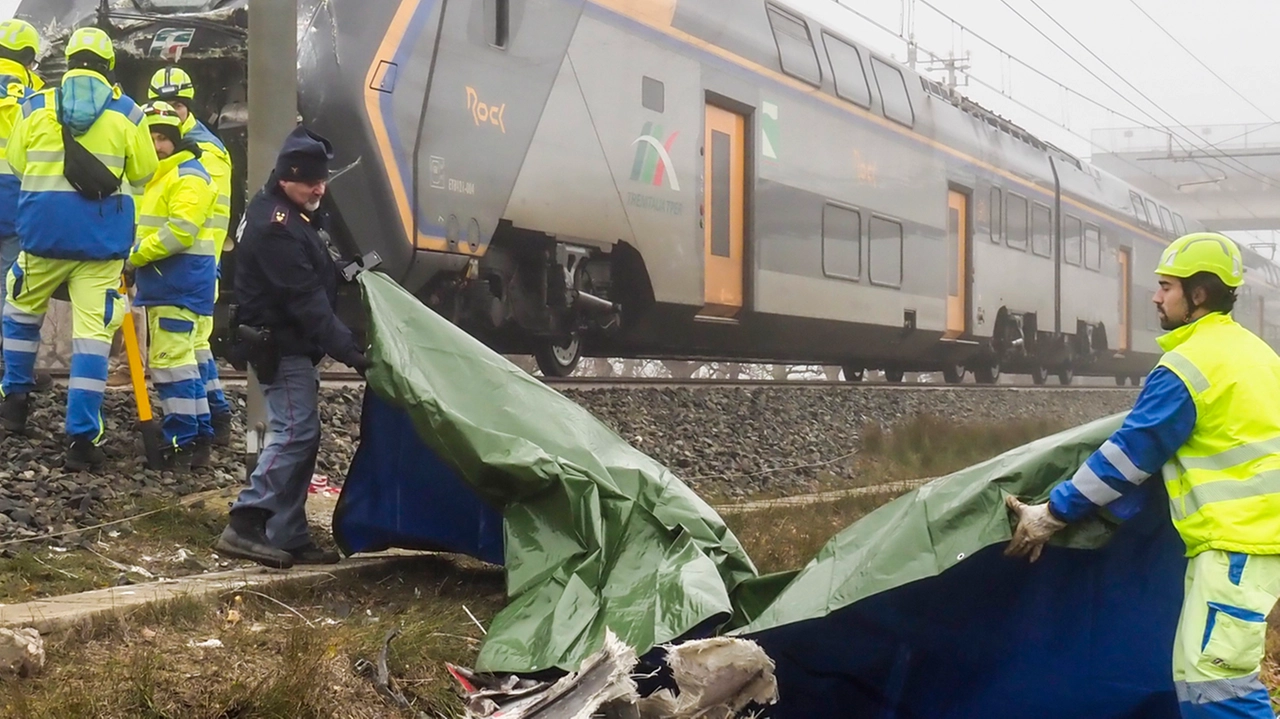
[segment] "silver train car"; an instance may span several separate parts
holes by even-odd
[[[1151,270],[1169,239],[1197,227],[1181,213],[858,42],[846,11],[830,0],[301,0],[299,19],[299,111],[310,126],[334,140],[344,172],[330,185],[335,241],[350,255],[379,251],[388,273],[430,306],[503,353],[534,353],[544,375],[569,375],[583,355],[838,364],[851,381],[876,368],[895,382],[907,371],[940,371],[948,381],[994,382],[1003,371],[1069,383],[1076,373],[1136,382],[1159,358]],[[165,15],[146,0],[116,0],[91,20],[109,26],[129,55],[120,80],[142,96],[162,34],[191,29],[184,66],[215,88],[211,119],[228,138],[243,90],[226,65],[243,28],[243,0],[165,0],[167,11],[188,2],[187,13]],[[1280,268],[1246,248],[1247,281],[1235,316],[1276,346]],[[47,0],[26,0],[18,14],[36,15]]]

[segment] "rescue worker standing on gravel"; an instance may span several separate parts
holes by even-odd
[[[17,233],[17,218],[20,183],[3,157],[3,151],[17,123],[22,117],[22,104],[28,96],[43,89],[43,81],[33,72],[40,45],[39,33],[28,23],[17,18],[0,22],[0,277],[6,275],[18,256],[20,243]],[[52,386],[52,377],[46,372],[39,372],[35,383],[39,391]],[[7,295],[4,281],[0,281],[0,315]]]
[[[210,238],[214,242],[215,257],[220,277],[220,262],[228,234],[231,215],[231,194],[232,164],[230,155],[225,146],[193,113],[196,96],[195,86],[189,74],[179,67],[167,67],[156,72],[151,79],[148,95],[150,101],[160,100],[169,103],[178,113],[182,138],[194,142],[202,153],[199,160],[212,179],[217,191],[216,201],[208,219]],[[213,316],[201,316],[197,323],[196,348],[197,360],[206,389],[215,443],[221,446],[229,446],[231,434],[231,408],[224,395],[210,343],[213,327]],[[215,303],[217,298],[217,283],[215,282]]]
[[[191,139],[182,137],[178,112],[169,104],[158,101],[144,106],[144,126],[149,130],[160,162],[154,178],[146,187],[138,214],[137,241],[129,255],[127,269],[136,268],[136,305],[147,308],[149,343],[149,368],[164,411],[162,466],[153,469],[181,470],[209,465],[213,433],[204,380],[197,364],[196,350],[200,321],[213,315],[216,267],[216,243],[209,220],[217,195],[216,187],[200,161],[201,150]]]
[[[335,312],[340,272],[324,235],[319,207],[326,189],[332,147],[328,141],[299,125],[286,139],[270,178],[246,208],[243,233],[239,240],[236,286],[238,300],[235,324],[255,338],[246,354],[263,385],[269,419],[267,439],[249,483],[230,510],[230,522],[214,547],[223,554],[252,560],[271,567],[286,568],[296,564],[332,564],[340,560],[336,552],[319,548],[309,535],[305,506],[320,444],[317,365],[326,354],[363,373],[370,361]]]
[[[124,262],[134,239],[135,190],[150,181],[158,162],[149,134],[141,125],[144,112],[111,81],[116,59],[109,35],[97,28],[81,28],[72,34],[66,48],[67,68],[59,88],[35,94],[24,103],[23,116],[8,143],[7,160],[21,183],[17,229],[23,250],[6,277],[8,294],[3,316],[5,369],[0,424],[8,432],[24,432],[41,329],[52,293],[65,282],[68,286],[73,315],[73,345],[65,430],[70,440],[64,466],[72,472],[96,468],[105,463],[101,411],[112,338],[129,308],[119,289]]]
[[[1010,496],[1007,503],[1020,520],[1006,555],[1038,558],[1044,545],[1056,531],[1105,507],[1123,520],[1141,506],[1135,490],[1151,475],[1161,471],[1171,503],[1171,518],[1187,547],[1188,564],[1183,607],[1174,645],[1173,676],[1182,716],[1188,719],[1240,718],[1274,719],[1270,698],[1259,677],[1266,636],[1266,618],[1280,595],[1280,401],[1280,359],[1268,345],[1229,317],[1244,279],[1241,252],[1230,239],[1215,233],[1195,233],[1176,240],[1165,250],[1158,266],[1159,289],[1154,298],[1165,334],[1158,341],[1165,352],[1120,429],[1066,482],[1054,488],[1047,503],[1029,506]]]

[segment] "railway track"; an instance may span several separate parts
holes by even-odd
[[[956,391],[1025,390],[1058,391],[1103,390],[1133,390],[1133,387],[1119,387],[1112,385],[1087,385],[1075,384],[1064,386],[1052,383],[1037,386],[1031,383],[983,385],[972,383],[952,384],[940,383],[903,383],[871,382],[853,383],[841,380],[830,380],[716,379],[690,379],[651,377],[581,377],[553,378],[539,377],[541,381],[551,387],[576,389],[675,388],[697,388],[701,389],[757,387],[809,389],[857,388],[899,390]],[[328,384],[359,383],[365,381],[358,373],[345,371],[321,372],[321,382]],[[247,372],[232,371],[220,373],[224,382],[239,383],[247,381]],[[69,377],[68,370],[49,370],[56,382],[65,383]]]

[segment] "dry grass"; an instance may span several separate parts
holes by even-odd
[[[177,561],[178,549],[184,549],[207,567],[215,562],[209,550],[225,522],[225,512],[216,512],[201,503],[190,507],[172,507],[134,521],[124,528],[118,526],[96,531],[82,541],[80,547],[66,551],[36,544],[15,545],[0,553],[0,603],[17,603],[39,598],[87,591],[117,585],[123,576],[134,582],[150,581],[143,575],[124,571],[111,562],[131,567],[138,566],[158,576],[172,578],[199,572],[200,566]],[[139,514],[159,506],[132,508],[123,514]]]
[[[888,429],[874,423],[866,423],[861,432],[861,451],[857,471],[863,480],[874,479],[879,481],[940,476],[968,467],[1030,442],[1069,428],[1073,424],[1057,419],[1023,419],[998,422],[980,422],[958,423],[927,414],[918,414],[904,424]]]
[[[723,519],[740,541],[760,572],[764,574],[802,568],[836,534],[880,506],[903,494],[905,490],[872,493],[844,498],[831,502],[823,502],[800,506],[781,506],[752,512],[725,514]]]
[[[262,592],[298,611],[310,625],[278,604],[248,592],[207,600],[181,599],[138,609],[128,614],[92,621],[47,641],[48,667],[39,678],[0,684],[0,717],[40,719],[64,717],[222,719],[257,717],[286,719],[404,717],[376,694],[371,681],[355,672],[357,659],[375,660],[388,629],[398,625],[403,631],[388,653],[391,676],[416,709],[432,716],[453,716],[460,708],[443,662],[473,663],[481,634],[462,609],[464,604],[484,623],[505,603],[501,571],[470,562],[428,557],[403,560],[386,567],[347,574],[319,585],[283,585]],[[223,647],[194,647],[194,643],[218,638]]]

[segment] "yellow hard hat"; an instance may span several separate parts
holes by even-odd
[[[162,100],[153,101],[142,106],[142,126],[150,130],[155,129],[170,135],[169,130],[160,128],[173,128],[173,132],[178,132],[178,137],[182,137],[182,120],[173,106]]]
[[[1244,284],[1242,255],[1238,246],[1230,239],[1218,233],[1201,232],[1185,235],[1172,242],[1165,250],[1156,269],[1156,274],[1186,279],[1203,271],[1214,274],[1228,287],[1236,288]]]
[[[193,100],[195,96],[194,84],[189,74],[180,67],[172,66],[157,71],[151,78],[148,91],[148,99],[169,101],[178,100]]]
[[[32,25],[20,19],[12,18],[0,23],[0,47],[15,52],[20,52],[24,50],[31,50],[33,58],[40,53],[40,36]]]
[[[87,27],[76,30],[71,36],[67,45],[65,54],[68,60],[77,53],[84,51],[90,52],[108,62],[108,68],[114,71],[115,63],[115,51],[110,37],[101,29],[94,27]]]

